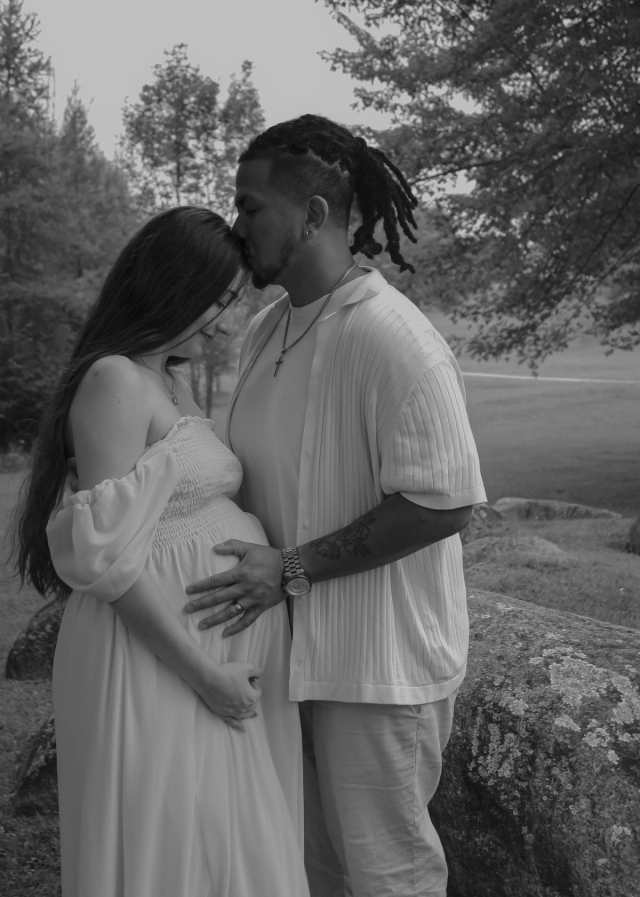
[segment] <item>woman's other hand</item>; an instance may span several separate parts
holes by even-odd
[[[257,681],[261,674],[261,670],[249,662],[233,662],[219,664],[212,664],[203,672],[202,681],[195,690],[212,712],[225,721],[230,727],[240,731],[245,731],[243,720],[255,717],[257,713],[257,706],[261,696],[261,690]]]

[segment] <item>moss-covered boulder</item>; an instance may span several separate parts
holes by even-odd
[[[533,568],[546,567],[566,567],[572,565],[572,559],[569,554],[548,540],[534,536],[485,536],[467,543],[464,547],[464,563],[466,568],[487,562],[498,561],[512,566],[517,565]]]
[[[493,593],[470,590],[471,641],[468,672],[458,697],[453,733],[446,751],[441,785],[432,803],[434,820],[442,837],[450,867],[449,897],[629,897],[640,892],[640,632],[550,610]]]
[[[506,497],[498,500],[492,507],[505,518],[524,520],[581,519],[606,518],[618,519],[622,516],[618,513],[605,509],[585,505],[554,500],[544,500]]]
[[[629,551],[640,556],[640,516],[632,525],[629,531],[627,539],[626,548]]]
[[[15,789],[11,797],[13,810],[16,815],[44,815],[57,813],[58,807],[56,749],[54,720],[52,715],[31,737],[26,745],[21,765],[18,771]]]
[[[473,506],[471,519],[467,527],[460,532],[460,537],[463,545],[473,540],[491,535],[495,535],[501,532],[505,529],[505,522],[501,514],[493,508],[487,503],[482,503]]]
[[[31,619],[26,628],[18,637],[12,646],[7,657],[5,672],[6,678],[23,680],[30,679],[51,679],[54,654],[65,604],[56,599],[41,607]]]

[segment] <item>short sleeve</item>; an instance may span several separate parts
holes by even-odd
[[[61,501],[52,514],[47,527],[47,535],[53,564],[60,578],[72,588],[109,602],[121,597],[138,579],[146,564],[160,517],[171,494],[181,480],[182,470],[166,444],[145,453],[137,463],[135,470],[123,478],[106,480],[90,490],[73,491],[74,477],[70,474]]]
[[[453,365],[443,360],[425,372],[415,385],[400,411],[390,434],[381,452],[381,488],[385,494],[399,493],[418,504],[437,510],[452,509],[486,501],[475,442],[471,430],[462,393]]]

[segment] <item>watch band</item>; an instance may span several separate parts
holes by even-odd
[[[297,547],[280,549],[284,565],[283,584],[283,588],[292,577],[302,576],[309,579],[302,567],[300,563]]]

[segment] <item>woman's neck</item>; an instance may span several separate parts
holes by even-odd
[[[137,356],[132,359],[136,362],[161,374],[166,371],[167,362],[170,354],[167,350],[167,352],[163,352]]]

